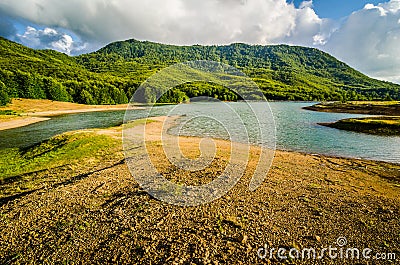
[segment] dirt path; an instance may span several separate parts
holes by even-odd
[[[248,191],[248,184],[255,167],[259,150],[253,147],[251,151],[252,158],[249,163],[244,176],[228,194],[211,203],[194,207],[174,206],[154,199],[141,189],[128,170],[121,153],[115,153],[111,156],[104,155],[104,160],[95,167],[85,167],[84,161],[78,166],[69,166],[32,173],[8,183],[2,183],[2,189],[7,191],[7,185],[16,186],[21,179],[42,179],[43,185],[34,190],[0,197],[0,263],[13,264],[33,263],[104,264],[111,263],[152,264],[269,264],[279,260],[262,259],[256,255],[260,248],[315,248],[319,250],[328,246],[337,247],[336,242],[339,237],[347,237],[346,247],[371,248],[374,252],[395,252],[400,258],[400,166],[379,162],[345,159],[278,151],[266,180],[255,192]],[[155,164],[166,177],[178,181],[189,178],[198,183],[208,181],[220,173],[229,157],[229,143],[221,141],[217,145],[220,151],[210,167],[189,176],[166,161],[161,143],[154,136],[159,129],[160,122],[152,122],[147,126],[149,151]],[[196,156],[198,152],[198,139],[190,137],[181,137],[180,145],[188,156]],[[319,260],[317,264],[366,264],[371,260],[348,260],[339,258]],[[285,264],[313,264],[313,260],[286,261]],[[121,132],[100,130],[99,133],[118,136]],[[373,260],[371,264],[387,264],[387,261]]]

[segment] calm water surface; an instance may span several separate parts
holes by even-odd
[[[273,126],[275,122],[276,130],[276,148],[281,149],[339,156],[360,158],[400,163],[400,137],[376,136],[339,130],[318,125],[317,122],[333,122],[340,119],[364,116],[356,114],[329,113],[306,111],[301,108],[314,103],[275,102],[269,102],[273,115],[273,120],[268,117],[269,111],[264,103],[251,103],[252,110],[244,103],[205,103],[183,104],[176,106],[165,106],[153,108],[151,116],[170,115],[185,115],[181,121],[182,126],[171,129],[171,133],[183,135],[208,136],[247,141],[258,144],[270,146],[275,144]],[[64,132],[83,129],[115,126],[123,123],[125,111],[109,111],[64,115],[65,116],[54,117],[50,120],[15,129],[0,131],[0,148],[17,147],[25,147],[39,142]],[[147,110],[137,110],[129,112],[128,119],[139,119],[147,116]],[[253,126],[258,123],[251,111],[253,111],[265,119],[259,119],[259,126]],[[264,134],[260,135],[260,125]]]

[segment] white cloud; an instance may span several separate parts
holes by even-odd
[[[289,37],[293,39],[298,38],[299,44],[312,44],[312,37],[318,33],[320,26],[323,22],[312,9],[312,1],[305,1],[298,10],[293,4],[289,4],[284,0],[209,0],[205,1],[191,0],[94,0],[90,1],[74,0],[67,1],[55,0],[1,0],[0,8],[11,15],[24,18],[37,24],[68,29],[79,35],[84,41],[92,41],[104,43],[122,39],[135,38],[178,44],[218,44],[242,41],[243,42],[265,44],[281,42]]]
[[[73,45],[73,40],[71,36],[64,34],[61,39],[57,40],[59,41],[52,42],[52,46],[57,50],[66,51],[67,54],[70,54],[72,45]]]
[[[313,38],[313,45],[324,45],[328,42],[327,41],[325,36],[321,34],[316,34],[318,35],[314,35]]]
[[[313,8],[313,1],[311,0],[306,1],[308,0],[304,1],[300,4],[299,8],[301,9],[302,8]]]
[[[295,26],[291,29],[290,33],[283,39],[281,39],[281,42],[298,45],[311,46],[315,45],[315,41],[318,39],[322,44],[329,34],[334,24],[331,20],[325,19],[321,19],[315,12],[312,7],[312,1],[306,1],[301,4],[299,9],[296,10],[296,15],[294,23]]]
[[[284,0],[132,0],[93,0],[89,1],[75,0],[0,0],[0,14],[24,19],[38,25],[44,25],[49,30],[29,29],[19,37],[24,44],[30,43],[42,48],[52,48],[72,54],[90,50],[113,41],[133,38],[175,44],[226,44],[234,42],[242,42],[256,44],[271,44],[284,43],[316,47],[324,50],[371,76],[393,81],[400,82],[400,48],[398,44],[400,39],[400,0],[392,0],[378,5],[368,4],[363,8],[338,21],[320,18],[313,9],[313,1],[304,1],[298,8]],[[75,34],[82,42],[90,44],[84,46],[76,42],[71,34],[62,33],[60,29],[64,29]]]
[[[392,0],[388,2],[376,5],[368,4],[361,10],[351,14],[340,27],[331,36],[327,41],[325,47],[321,47],[325,50],[359,70],[373,77],[400,83],[400,26],[399,22],[400,18],[400,0]]]
[[[364,8],[366,10],[372,10],[374,9],[379,11],[381,16],[386,16],[388,12],[386,9],[380,6],[376,6],[373,4],[366,4]]]
[[[74,42],[72,37],[67,34],[59,32],[57,30],[50,28],[46,28],[42,30],[34,28],[35,27],[28,26],[23,34],[17,34],[16,36],[17,40],[30,47],[44,49],[42,48],[52,49],[69,54],[70,54],[72,50],[78,50],[84,48],[85,46],[78,45]]]

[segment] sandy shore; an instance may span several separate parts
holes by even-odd
[[[111,108],[100,108],[102,107],[85,109],[65,110],[58,110],[50,111],[36,112],[20,114],[21,115],[14,118],[3,120],[0,119],[0,131],[3,130],[11,129],[25,126],[43,121],[48,120],[52,117],[61,115],[70,114],[90,112],[110,111],[117,110],[124,110],[128,107],[124,106],[119,107]]]
[[[8,110],[13,111],[19,115],[9,116],[5,119],[0,119],[0,130],[5,130],[29,125],[35,123],[47,120],[51,117],[68,114],[103,111],[124,110],[128,109],[128,104],[114,105],[87,105],[65,102],[59,102],[47,100],[21,99],[13,99],[12,103],[9,106],[0,108],[0,110]],[[136,107],[133,109],[140,109]]]
[[[68,102],[64,102],[54,101],[42,99],[26,99],[18,98],[12,100],[11,104],[5,107],[1,107],[0,110],[10,110],[14,111],[18,113],[42,113],[42,112],[50,114],[54,113],[58,113],[58,111],[78,111],[101,110],[126,109],[129,104],[113,105],[87,105]]]
[[[121,150],[112,150],[77,161],[70,160],[67,165],[21,175],[0,183],[0,259],[6,263],[65,263],[102,264],[107,263],[154,264],[346,264],[387,264],[389,260],[356,260],[343,258],[316,260],[299,258],[286,263],[277,257],[276,248],[291,249],[315,248],[318,252],[329,246],[336,247],[338,238],[346,237],[346,248],[373,249],[372,255],[379,253],[396,253],[398,260],[400,245],[400,165],[380,162],[311,155],[294,152],[277,151],[271,168],[263,184],[254,191],[249,191],[248,186],[258,162],[259,148],[251,147],[249,160],[244,174],[235,187],[222,197],[210,203],[193,207],[174,206],[158,200],[146,193],[138,184],[128,168]],[[197,171],[187,172],[177,167],[166,158],[160,138],[160,122],[153,122],[146,125],[146,141],[147,151],[158,171],[166,178],[177,183],[193,185],[204,184],[221,175],[230,157],[231,144],[227,141],[215,140],[218,152],[209,167]],[[179,145],[184,155],[193,158],[199,157],[199,139],[194,137],[179,137]],[[91,130],[95,134],[99,134],[121,139],[121,127],[109,129]],[[273,257],[267,255],[263,258],[258,255],[260,248],[275,249]],[[139,161],[143,154],[139,152],[131,158]],[[141,149],[134,146],[132,150]]]
[[[51,118],[39,117],[16,117],[16,118],[4,121],[0,120],[0,131],[3,130],[11,129],[25,126],[39,122],[46,121],[44,120],[48,120]]]
[[[59,110],[48,111],[34,112],[24,114],[27,116],[44,117],[49,117],[62,115],[69,114],[81,113],[92,112],[111,111],[118,110],[126,110],[128,106],[126,105],[122,105],[118,106],[110,106],[106,107],[102,106],[97,106],[92,108],[82,109]],[[133,109],[139,109],[137,108],[130,108]]]

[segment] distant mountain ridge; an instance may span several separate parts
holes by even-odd
[[[199,45],[187,46],[179,46],[162,44],[145,41],[130,40],[114,42],[95,52],[74,57],[53,51],[37,51],[1,38],[0,43],[0,85],[4,93],[9,97],[46,98],[90,104],[102,104],[125,103],[144,80],[159,70],[174,63],[195,60],[210,60],[228,64],[240,69],[255,81],[268,99],[283,100],[367,100],[400,99],[399,91],[400,85],[373,79],[357,71],[326,53],[314,48],[283,45],[250,45],[239,43],[220,46],[203,46]],[[163,102],[178,102],[194,96],[210,96],[223,100],[236,100],[234,93],[222,87],[212,88],[206,84],[189,84],[175,89],[167,96],[163,98]]]

